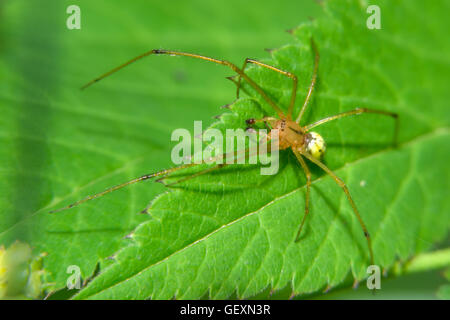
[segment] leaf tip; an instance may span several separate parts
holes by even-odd
[[[332,288],[333,287],[329,284],[327,284],[327,285],[322,292],[324,294],[328,293]]]
[[[356,290],[358,288],[359,284],[359,280],[355,278],[353,283],[352,288]]]
[[[296,295],[296,292],[294,291],[293,290],[288,299],[288,300],[292,300]]]

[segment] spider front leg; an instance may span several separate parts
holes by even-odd
[[[369,233],[363,221],[355,204],[345,183],[332,171],[319,160],[313,157],[306,152],[300,153],[309,160],[317,165],[333,178],[338,185],[342,188],[347,198],[350,203],[352,208],[363,231],[368,244],[371,265],[374,265],[374,259],[372,247],[371,240]]]
[[[309,169],[306,163],[302,157],[301,154],[296,151],[294,151],[294,153],[301,165],[305,173],[306,179],[306,187],[305,204],[305,208],[304,215],[299,228],[297,234],[295,241],[296,242],[298,242],[302,230],[307,217],[309,212],[310,191],[311,183],[311,174]]]
[[[241,70],[244,71],[246,67],[247,63],[252,63],[257,65],[274,71],[282,74],[292,79],[293,80],[293,84],[290,103],[289,106],[287,116],[288,119],[291,119],[292,113],[296,98],[296,94],[297,90],[298,80],[297,76],[291,73],[277,68],[258,61],[248,58],[245,61]],[[241,81],[241,76],[239,76],[239,78],[237,82],[237,98],[239,98],[240,87]]]
[[[196,165],[197,164],[191,163],[193,164],[184,164],[177,167],[172,168],[163,170],[153,173],[147,174],[118,185],[109,188],[101,192],[88,196],[65,207],[50,211],[49,213],[54,213],[72,208],[81,204],[85,202],[99,198],[107,194],[115,191],[130,185],[150,179],[161,176],[165,176],[171,173]]]
[[[283,112],[278,106],[264,91],[261,87],[257,84],[240,69],[234,64],[226,60],[221,60],[209,57],[196,54],[176,51],[159,49],[153,49],[138,56],[113,69],[106,73],[96,78],[84,85],[81,89],[84,89],[97,82],[107,77],[131,64],[145,57],[152,55],[183,56],[206,61],[214,63],[225,66],[229,68],[235,72],[241,77],[245,79],[261,96],[277,113],[280,118],[284,118],[286,117]]]
[[[297,118],[296,117],[296,122],[299,124],[306,108],[309,103],[313,90],[314,89],[317,77],[318,65],[320,56],[319,55],[317,48],[313,39],[311,37],[311,46],[313,50],[315,58],[314,59],[314,66],[313,73],[311,81],[306,98]]]
[[[249,125],[254,125],[252,124],[263,122],[267,129],[270,131],[271,129],[268,125],[268,123],[274,123],[278,121],[278,119],[273,117],[263,117],[265,118],[257,119],[251,118],[246,120],[246,124]],[[251,127],[247,128],[248,129]]]
[[[180,183],[211,172],[222,168],[230,164],[235,163],[239,163],[239,161],[246,158],[247,156],[250,157],[254,156],[258,154],[258,150],[251,150],[250,148],[246,148],[232,152],[226,153],[207,159],[209,163],[213,163],[219,161],[221,162],[211,167],[197,172],[170,183],[166,184],[166,186],[172,186]],[[263,135],[259,141],[260,149],[263,146],[267,148],[267,144],[271,141],[270,140],[267,135]],[[155,181],[161,182],[170,177],[170,175],[166,175]],[[233,159],[233,161],[229,163],[229,159]]]
[[[370,113],[379,114],[387,116],[394,118],[395,122],[394,136],[393,141],[393,146],[397,146],[399,126],[398,114],[396,113],[381,110],[364,108],[356,108],[356,109],[328,117],[317,121],[311,124],[304,127],[305,131],[308,131],[313,128],[320,125],[330,121],[339,119],[344,117],[366,113]]]

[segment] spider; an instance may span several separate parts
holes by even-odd
[[[395,119],[394,145],[396,145],[398,130],[398,114],[382,110],[363,108],[359,108],[327,117],[310,124],[302,126],[300,123],[303,115],[310,101],[312,93],[316,83],[319,60],[319,54],[315,43],[311,37],[311,45],[314,56],[314,67],[312,77],[305,100],[296,118],[292,115],[296,99],[298,79],[294,74],[255,60],[247,58],[241,68],[230,62],[196,54],[183,52],[158,49],[154,49],[140,55],[117,67],[84,85],[81,89],[84,89],[134,62],[150,55],[157,55],[184,56],[207,61],[226,66],[235,72],[239,78],[233,81],[238,85],[236,95],[238,99],[242,77],[271,107],[279,117],[264,117],[260,119],[247,119],[246,123],[250,126],[257,123],[264,123],[270,130],[264,140],[268,141],[272,140],[272,132],[276,128],[279,141],[278,146],[279,150],[291,149],[300,164],[306,176],[306,189],[304,214],[298,229],[295,240],[297,242],[300,236],[309,212],[310,200],[311,174],[305,158],[319,167],[335,181],[345,194],[360,225],[366,239],[369,252],[370,263],[374,265],[374,258],[370,235],[365,225],[345,183],[320,160],[326,149],[326,145],[322,136],[311,129],[328,122],[350,116],[366,113],[372,113],[391,117]],[[254,64],[281,74],[291,79],[293,83],[289,106],[286,113],[265,93],[263,89],[244,72],[247,64]],[[124,183],[112,187],[104,191],[90,196],[62,208],[50,212],[52,213],[69,209],[85,202],[102,196],[106,194],[135,183],[157,177],[159,182],[176,171],[198,165],[194,163],[188,163],[176,167],[144,175]],[[170,184],[175,184],[224,167],[228,164],[223,162]],[[142,211],[147,212],[148,207]]]

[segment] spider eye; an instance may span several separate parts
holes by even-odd
[[[306,151],[310,153],[314,158],[319,159],[322,157],[325,152],[326,148],[326,145],[324,140],[320,134],[313,132],[311,132],[306,135]]]

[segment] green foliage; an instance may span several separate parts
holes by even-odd
[[[303,212],[305,183],[295,159],[290,154],[283,154],[281,171],[277,176],[264,178],[258,175],[258,168],[236,168],[225,170],[188,182],[185,186],[163,195],[153,203],[150,212],[153,219],[139,226],[132,236],[135,243],[119,252],[115,263],[78,296],[100,298],[198,298],[206,294],[213,298],[226,298],[236,291],[238,296],[244,298],[251,296],[268,286],[276,290],[291,284],[295,293],[314,292],[324,287],[339,285],[351,268],[358,280],[365,276],[367,248],[359,226],[353,216],[349,205],[332,180],[318,173],[312,193],[312,210],[306,234],[299,244],[293,242]],[[374,33],[364,28],[361,7],[340,3],[331,7],[329,18],[299,27],[294,33],[298,42],[276,50],[267,62],[300,75],[301,88],[305,88],[311,76],[312,58],[308,44],[310,35],[315,38],[322,56],[316,99],[307,117],[311,120],[358,107],[373,107],[398,112],[401,116],[402,126],[399,150],[392,150],[389,146],[393,126],[392,119],[371,116],[345,120],[324,126],[322,133],[332,143],[325,161],[346,180],[372,233],[377,263],[387,268],[399,257],[405,259],[423,250],[446,234],[449,225],[438,221],[448,221],[448,214],[443,208],[448,180],[438,178],[446,163],[448,132],[444,127],[448,124],[440,97],[433,97],[433,114],[417,98],[417,79],[426,86],[434,82],[433,74],[434,61],[424,56],[405,55],[405,47],[395,42],[409,26],[395,29],[395,35],[389,27],[399,16],[386,4],[384,19],[387,32]],[[289,81],[269,71],[255,68],[248,73],[282,104],[286,106],[289,96]],[[239,123],[243,125],[254,100],[239,100],[222,119],[223,128]],[[420,73],[414,68],[421,60],[428,63]],[[262,106],[264,101],[250,93]]]
[[[186,182],[170,190],[151,182],[129,188],[64,213],[49,216],[48,211],[128,179],[169,166],[170,162],[170,132],[177,127],[192,127],[193,120],[208,119],[219,112],[217,107],[234,100],[234,88],[222,80],[226,72],[209,63],[155,56],[127,69],[82,93],[74,87],[160,42],[165,47],[221,57],[240,63],[247,55],[256,55],[265,46],[290,43],[276,50],[264,61],[299,75],[297,113],[305,96],[311,76],[313,60],[308,40],[313,36],[321,54],[318,83],[303,124],[360,106],[399,112],[401,124],[399,149],[391,149],[393,121],[378,115],[366,115],[334,122],[317,128],[329,145],[324,162],[346,182],[373,238],[376,263],[388,269],[397,259],[404,260],[431,248],[447,235],[449,216],[447,159],[449,114],[446,108],[450,70],[448,57],[439,53],[450,51],[446,36],[448,3],[379,2],[382,13],[382,30],[367,30],[365,5],[355,1],[333,1],[326,3],[323,17],[295,28],[292,38],[279,39],[285,18],[274,17],[269,5],[252,15],[250,7],[223,13],[238,31],[238,41],[227,40],[236,33],[204,28],[206,16],[210,21],[212,7],[202,7],[204,11],[192,24],[201,27],[171,29],[163,4],[148,11],[143,0],[132,4],[130,11],[117,10],[116,17],[101,15],[102,2],[81,2],[88,23],[79,34],[53,27],[58,21],[47,20],[37,29],[18,26],[18,38],[6,33],[9,44],[2,53],[1,65],[10,82],[1,85],[0,107],[2,112],[0,137],[10,148],[0,150],[2,160],[0,207],[5,218],[0,221],[0,244],[20,238],[49,253],[44,263],[58,289],[65,285],[67,265],[79,265],[85,278],[92,274],[99,261],[102,271],[76,298],[226,298],[235,293],[245,299],[267,288],[277,290],[290,285],[295,293],[313,292],[340,284],[350,272],[358,279],[364,279],[368,253],[366,241],[346,199],[334,181],[315,168],[311,200],[311,213],[300,243],[293,241],[304,210],[305,177],[291,153],[282,152],[280,172],[275,176],[260,176],[258,166],[235,166]],[[258,112],[271,113],[269,106],[246,85],[247,97],[234,103],[213,126],[220,128],[245,127],[245,120]],[[289,100],[291,81],[271,71],[249,66],[248,73],[284,108]],[[201,30],[222,49],[216,52],[205,49],[193,32]],[[7,3],[3,10],[14,17],[27,5]],[[136,214],[164,190],[152,203],[149,216]],[[186,17],[198,11],[177,2]],[[291,21],[306,21],[299,11],[292,11]],[[63,4],[44,9],[65,11]],[[55,59],[65,74],[55,73]],[[255,28],[255,21],[272,21]],[[61,47],[48,38],[58,36]],[[152,27],[166,37],[155,37]],[[130,240],[121,238],[133,230]],[[18,53],[17,46],[29,49]],[[114,261],[105,259],[114,253]]]
[[[242,1],[229,2],[230,6],[224,7],[215,2],[208,5],[203,1],[187,1],[154,2],[150,7],[147,0],[137,0],[124,6],[123,1],[77,1],[82,13],[81,30],[66,30],[66,9],[73,1],[43,0],[33,4],[26,0],[0,1],[0,76],[7,81],[0,81],[0,216],[0,244],[8,246],[18,239],[31,244],[35,253],[46,252],[45,266],[56,289],[64,287],[68,276],[66,270],[71,265],[79,266],[85,280],[93,274],[97,263],[109,263],[106,259],[128,242],[122,238],[148,217],[137,213],[165,188],[159,184],[148,183],[123,190],[114,195],[58,215],[49,215],[48,211],[136,176],[170,166],[171,132],[179,127],[190,128],[194,120],[202,119],[211,124],[220,107],[234,99],[234,85],[224,79],[231,71],[202,62],[166,57],[155,57],[134,65],[89,90],[79,91],[81,85],[109,69],[146,50],[157,47],[169,48],[229,58],[240,63],[245,57],[262,55],[264,46],[275,47],[289,41],[290,35],[284,31],[310,15],[316,17],[321,10],[314,2],[307,6],[293,6],[290,0],[262,3],[257,0],[259,12],[251,2],[237,11],[233,9]],[[271,18],[278,5],[291,9]],[[218,22],[205,28],[205,20]]]
[[[440,299],[446,300],[450,300],[450,284],[447,283],[447,284],[441,286],[439,289],[437,294]],[[450,269],[447,269],[445,273],[445,275],[446,279],[450,281]]]
[[[36,299],[41,297],[45,287],[45,272],[42,266],[42,258],[46,255],[44,254],[37,257],[32,257],[32,248],[27,244],[16,241],[8,249],[0,245],[0,299],[26,299],[32,298]]]

